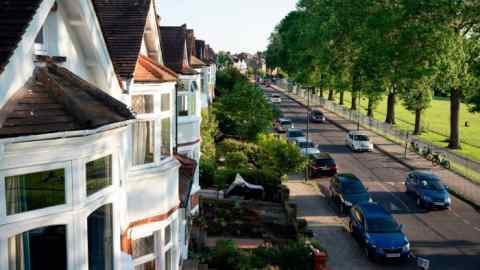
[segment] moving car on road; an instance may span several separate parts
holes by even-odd
[[[309,140],[302,138],[297,138],[294,143],[301,149],[301,152],[305,155],[310,155],[319,154],[320,152],[320,151],[314,143],[310,140]]]
[[[347,133],[345,141],[346,145],[354,151],[369,151],[369,152],[373,151],[373,144],[370,139],[367,135],[361,132],[357,131],[351,131]]]
[[[326,122],[326,118],[322,112],[318,110],[314,110],[310,112],[310,120],[315,123],[324,123]]]
[[[281,103],[281,96],[278,94],[272,94],[271,97],[271,102],[274,103]]]
[[[403,225],[398,224],[391,214],[380,205],[376,203],[361,203],[351,208],[349,226],[350,231],[354,237],[361,245],[367,257],[373,259],[398,259],[405,260],[409,258],[411,254],[409,241],[406,236],[402,231]]]
[[[298,139],[305,139],[305,137],[304,133],[301,129],[293,128],[289,128],[288,130],[287,128],[286,136],[287,140],[292,143],[296,141]]]
[[[320,153],[318,154],[310,155],[309,158],[310,158],[309,169],[309,176],[312,177],[327,175],[328,176],[332,176],[336,174],[337,173],[337,169],[335,160],[327,153]]]
[[[275,123],[275,130],[279,133],[285,133],[289,128],[293,128],[294,127],[292,122],[290,119],[286,118],[279,118]]]
[[[447,188],[438,177],[427,171],[422,171],[416,170],[407,175],[405,183],[406,188],[406,192],[414,195],[416,199],[416,203],[418,207],[429,208],[449,208],[451,204],[451,199],[447,190]]]
[[[330,183],[330,195],[332,200],[338,206],[340,213],[347,213],[354,204],[372,201],[369,194],[367,188],[363,184],[359,178],[352,174],[338,174],[331,178]]]

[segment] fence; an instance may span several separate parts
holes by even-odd
[[[400,144],[407,145],[411,151],[414,145],[418,152],[426,157],[432,158],[433,155],[428,156],[428,153],[435,154],[441,154],[444,159],[448,160],[450,169],[461,175],[474,181],[480,183],[480,163],[457,154],[446,148],[436,146],[429,142],[412,135],[406,131],[398,129],[387,123],[375,120],[357,111],[353,111],[343,106],[322,98],[318,95],[309,92],[312,92],[295,85],[291,82],[284,80],[278,80],[275,84],[293,94],[305,99],[308,92],[310,95],[310,102],[312,106],[320,106],[347,119],[384,136]]]

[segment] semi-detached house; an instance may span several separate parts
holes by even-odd
[[[199,155],[198,119],[192,118],[181,121],[175,112],[192,108],[192,103],[179,109],[176,105],[176,93],[194,91],[200,80],[193,74],[182,74],[168,66],[168,58],[153,0],[56,0],[1,0],[0,5],[0,135],[0,269],[12,270],[63,269],[179,269],[181,263],[187,256],[190,212],[198,206],[190,194],[199,189],[197,163]],[[186,116],[200,117],[195,104],[195,114]],[[182,129],[185,134],[176,136]]]

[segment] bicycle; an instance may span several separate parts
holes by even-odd
[[[447,159],[445,154],[443,153],[438,152],[430,154],[432,157],[431,162],[432,160],[432,165],[435,167],[439,165],[447,169],[450,169],[451,165],[449,160]]]

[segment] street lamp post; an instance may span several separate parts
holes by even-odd
[[[311,87],[306,87],[307,93],[307,112],[306,114],[307,120],[306,137],[307,145],[309,140],[310,126],[310,93]],[[305,181],[307,182],[309,179],[309,167],[307,164],[305,171]]]

